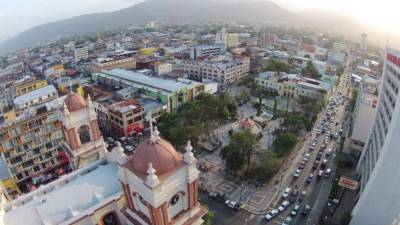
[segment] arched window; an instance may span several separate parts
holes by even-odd
[[[78,131],[79,137],[81,144],[83,144],[87,143],[91,141],[90,134],[90,128],[88,126],[84,125],[85,126],[81,126]]]
[[[114,212],[110,212],[104,216],[102,220],[103,224],[104,225],[118,225],[120,224],[118,219],[115,213]]]

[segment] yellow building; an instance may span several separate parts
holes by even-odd
[[[19,82],[16,83],[16,91],[15,89],[16,96],[19,96],[27,93],[38,89],[44,87],[48,85],[47,81],[46,80],[38,79],[32,78],[34,79],[30,79]]]
[[[14,110],[10,110],[8,111],[3,113],[2,117],[3,117],[4,122],[8,122],[13,121],[16,119],[16,114]]]
[[[157,51],[159,49],[157,48],[143,48],[139,50],[140,54],[146,55],[150,55]]]

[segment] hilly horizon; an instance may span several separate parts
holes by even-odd
[[[320,13],[313,11],[307,11],[300,13],[296,13],[282,8],[273,2],[265,1],[249,2],[226,0],[148,0],[127,8],[107,13],[102,13],[88,14],[52,22],[37,26],[27,30],[12,38],[0,43],[0,54],[2,54],[22,48],[34,46],[40,43],[60,37],[66,37],[78,35],[94,33],[108,29],[123,28],[135,25],[143,25],[147,22],[152,21],[160,21],[172,23],[211,22],[221,22],[225,21],[242,22],[262,22],[266,23],[312,26],[322,30],[343,32],[347,37],[347,33],[362,30],[361,26],[357,22],[348,20],[336,15],[329,16],[325,13]]]

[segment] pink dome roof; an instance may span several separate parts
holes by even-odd
[[[181,161],[182,157],[169,142],[161,138],[157,138],[156,140],[149,139],[145,141],[137,147],[135,152],[130,162],[133,169],[140,174],[147,174],[147,171],[149,163],[152,163],[153,168],[155,169],[158,176],[172,171],[179,166],[179,162]]]
[[[67,98],[65,98],[64,102],[67,107],[67,109],[71,112],[78,111],[86,107],[86,102],[81,96],[77,94],[72,92],[73,93],[69,93]]]
[[[248,129],[253,127],[255,124],[255,122],[249,118],[244,119],[240,120],[240,122],[239,122],[241,127],[246,128]]]

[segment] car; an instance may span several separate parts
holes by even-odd
[[[209,197],[217,201],[218,202],[225,203],[226,199],[225,200],[225,196],[226,195],[213,192],[210,192],[209,195]]]
[[[327,144],[329,143],[329,139],[325,139],[324,144],[328,145]]]
[[[296,178],[298,178],[300,175],[301,171],[302,170],[298,169],[293,173],[293,177]]]
[[[285,202],[284,200],[278,208],[279,212],[281,212],[285,211],[288,207],[290,203],[289,201],[285,200]]]
[[[321,147],[321,149],[325,149],[326,148],[326,144],[323,144]]]
[[[302,191],[299,197],[299,201],[303,201],[307,193],[306,191]]]
[[[309,205],[305,205],[304,209],[303,207],[302,215],[305,216],[310,212],[311,208]]]
[[[313,174],[312,173],[310,174],[309,175],[306,180],[307,183],[311,183],[313,179]]]
[[[292,217],[288,216],[289,217],[286,217],[284,221],[283,220],[282,225],[290,225],[292,221]]]
[[[309,160],[309,153],[308,156],[306,154],[303,158],[303,161],[307,163]]]
[[[268,221],[272,219],[279,214],[279,211],[277,209],[273,209],[269,211],[265,216],[265,217]]]
[[[340,136],[339,135],[337,132],[334,134],[334,138],[336,139]]]
[[[225,203],[225,205],[232,209],[237,210],[239,210],[241,206],[240,204],[232,200],[226,200]]]
[[[329,168],[327,169],[326,169],[324,177],[327,178],[329,178],[331,173],[331,169]]]
[[[130,145],[126,145],[125,148],[127,151],[132,152],[134,150],[133,146]]]
[[[290,216],[296,216],[298,211],[299,211],[300,207],[300,204],[296,204],[293,208],[290,214],[292,215]]]
[[[333,149],[329,148],[326,153],[326,156],[330,156],[332,154],[332,150]]]
[[[317,177],[319,180],[322,176],[324,172],[324,170],[319,170],[318,175],[317,173]]]
[[[289,188],[287,188],[283,191],[281,196],[283,197],[281,198],[287,198],[291,192],[291,188],[287,187]]]

